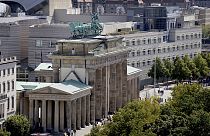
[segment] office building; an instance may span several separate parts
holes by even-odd
[[[2,124],[7,118],[8,117],[15,114],[16,112],[16,60],[17,62],[16,57],[11,57],[7,58],[1,58],[0,61],[0,126],[1,128]]]

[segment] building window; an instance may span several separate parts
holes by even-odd
[[[53,42],[51,41],[50,40],[49,45],[48,47],[52,48],[55,47]]]
[[[158,38],[158,43],[161,43],[161,38]]]
[[[10,83],[11,82],[7,81],[7,90],[9,93],[10,89]]]
[[[135,56],[135,52],[133,50],[132,55],[134,58]]]
[[[4,81],[3,83],[3,92],[4,94],[6,90],[6,86]]]
[[[12,74],[14,74],[14,68],[12,68]]]
[[[132,40],[132,45],[135,45],[135,40]]]
[[[0,78],[1,76],[1,69],[0,71]]]
[[[138,49],[137,54],[137,56],[140,56],[140,51]]]
[[[159,47],[158,52],[159,53],[161,53],[161,49]]]
[[[137,67],[140,67],[140,62],[137,62]]]
[[[166,42],[167,40],[167,36],[163,36],[163,42]]]
[[[182,40],[186,39],[185,38],[184,34],[183,36],[182,34]]]
[[[6,74],[6,70],[4,68],[3,70],[3,76],[7,75]]]
[[[177,40],[180,40],[180,36],[177,36]]]
[[[138,46],[139,45],[141,44],[141,43],[139,39],[137,41]]]
[[[151,61],[149,59],[147,62],[148,65],[151,65]]]
[[[14,90],[14,80],[12,80],[12,90]]]
[[[176,50],[174,46],[173,49],[174,52]]]
[[[154,47],[153,52],[154,55],[156,53],[156,49]]]
[[[7,72],[9,76],[10,74],[10,69],[7,69]]]
[[[166,48],[163,48],[163,52],[165,53],[166,52]]]
[[[189,39],[189,35],[186,35],[186,39]]]
[[[42,40],[36,40],[36,45],[34,46],[38,47],[42,47]]]
[[[156,43],[157,43],[156,37],[154,40],[153,38],[153,42]]]
[[[14,97],[13,96],[11,97],[12,101],[12,109],[14,109]]]
[[[193,39],[193,34],[191,34],[191,39]]]
[[[129,41],[126,41],[126,46],[129,46]]]
[[[9,110],[9,109],[10,105],[9,107],[10,103],[10,99],[8,97],[7,104],[7,110]]]
[[[182,47],[182,50],[184,50],[184,44]]]
[[[148,54],[151,55],[151,50],[148,50]]]
[[[151,44],[151,39],[148,39],[148,44]]]
[[[133,67],[135,67],[135,63],[133,61],[132,66]]]
[[[146,44],[146,39],[144,39],[143,42],[143,44]]]
[[[170,47],[168,47],[168,52],[170,52]]]
[[[144,60],[142,64],[143,64],[144,67],[145,65],[145,61]]]
[[[143,55],[146,55],[146,51],[144,49],[143,51]]]
[[[186,49],[190,48],[188,47],[190,46],[186,45]]]
[[[197,38],[197,33],[196,34],[195,32],[194,37]]]
[[[177,46],[177,50],[179,50],[179,46]]]

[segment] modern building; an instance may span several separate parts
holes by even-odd
[[[202,37],[202,32],[201,27],[192,27],[190,28],[171,29],[168,34],[168,32],[139,32],[139,33],[123,35],[124,39],[124,43],[128,48],[130,51],[128,55],[128,65],[132,66],[133,67],[139,68],[143,71],[141,75],[140,76],[141,82],[141,88],[144,84],[148,84],[151,79],[149,79],[147,74],[153,63],[156,57],[158,57],[162,59],[168,59],[172,60],[176,58],[176,56],[183,57],[185,56],[183,55],[189,55],[192,59],[196,54],[201,53]]]
[[[42,63],[35,69],[35,73],[39,82],[18,82],[17,85],[18,90],[17,103],[18,107],[17,112],[26,115],[30,120],[32,126],[38,127],[42,127],[44,131],[50,130],[59,131],[64,131],[64,129],[79,129],[90,123],[95,123],[95,121],[99,121],[103,118],[107,117],[108,114],[115,112],[129,101],[133,99],[138,99],[138,89],[139,83],[138,78],[140,74],[140,70],[129,66],[127,66],[127,50],[122,43],[122,37],[99,36],[89,39],[65,40],[61,40],[56,43],[58,49],[49,56],[52,60],[52,64],[48,63]]]
[[[15,114],[16,112],[16,60],[17,62],[16,57],[11,57],[7,58],[1,58],[0,61],[0,127],[2,124],[7,118],[8,117]]]

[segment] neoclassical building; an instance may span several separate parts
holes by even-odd
[[[17,113],[26,115],[30,120],[33,127],[42,127],[44,131],[50,130],[59,131],[63,131],[66,129],[79,129],[102,119],[103,118],[115,112],[129,101],[138,98],[138,91],[139,83],[138,78],[140,74],[140,70],[127,65],[127,50],[122,43],[122,37],[98,36],[94,38],[71,40],[61,40],[57,42],[57,50],[48,56],[52,59],[52,63],[41,63],[35,70],[37,78],[37,82],[17,82],[17,89],[18,93],[17,98]]]

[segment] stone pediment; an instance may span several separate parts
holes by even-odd
[[[61,90],[53,88],[49,86],[48,87],[40,88],[41,89],[36,89],[30,92],[30,93],[35,94],[55,94],[66,95],[70,95],[70,93],[65,92]]]

